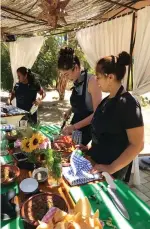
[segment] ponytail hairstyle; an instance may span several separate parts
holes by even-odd
[[[97,62],[96,68],[96,72],[97,74],[99,73],[105,75],[107,77],[108,74],[112,74],[116,75],[116,79],[119,81],[120,81],[124,78],[126,71],[126,66],[130,65],[131,61],[131,57],[127,52],[123,51],[117,56],[111,56],[105,57],[101,59]]]
[[[30,71],[32,70],[25,67],[19,67],[17,70],[17,72],[19,72],[24,76],[28,75],[27,76],[28,82],[30,84],[34,84],[35,82],[35,74],[32,72]]]
[[[67,47],[65,48],[60,50],[58,60],[58,69],[64,70],[68,70],[70,69],[74,70],[75,65],[78,65],[79,69],[80,67],[80,62],[78,57],[74,54],[74,50],[71,48],[67,48]]]

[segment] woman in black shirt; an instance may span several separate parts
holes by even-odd
[[[66,112],[65,117],[67,120],[69,115],[70,117],[71,112],[74,114],[71,123],[71,125],[67,126],[63,129],[63,133],[67,135],[71,135],[74,130],[80,130],[82,133],[82,144],[86,145],[91,139],[91,121],[93,117],[93,114],[99,104],[101,100],[101,92],[97,84],[96,77],[87,73],[87,71],[81,71],[80,63],[79,58],[75,55],[74,54],[74,50],[70,48],[66,48],[60,50],[58,61],[58,68],[61,74],[68,79],[72,81],[73,81],[74,85],[72,89],[72,93],[70,99],[71,108]]]
[[[95,163],[92,171],[93,173],[105,171],[117,178],[123,179],[126,173],[128,166],[133,159],[138,155],[143,148],[144,142],[144,132],[143,121],[140,104],[138,102],[130,93],[125,90],[121,83],[122,79],[123,79],[126,72],[126,66],[130,64],[130,56],[127,52],[123,52],[116,56],[110,56],[100,59],[97,64],[96,68],[97,78],[98,84],[103,92],[108,92],[109,96],[104,99],[97,108],[92,121],[92,143],[85,148],[88,149],[88,154]]]
[[[16,103],[17,107],[24,110],[29,112],[31,108],[33,105],[34,104],[38,106],[45,97],[46,95],[40,84],[36,79],[35,81],[35,77],[34,73],[31,72],[31,70],[24,67],[21,67],[17,69],[17,73],[19,81],[19,82],[15,84],[14,88],[12,91],[11,96],[9,102],[10,105],[12,101],[16,96]],[[31,119],[30,121],[34,123],[37,123],[37,112],[36,112],[29,118]],[[40,94],[41,98],[38,98],[37,100],[37,93]]]

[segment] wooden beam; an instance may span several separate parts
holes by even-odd
[[[6,19],[15,20],[20,22],[24,22],[29,23],[29,22],[21,18],[16,18],[8,16],[1,15],[1,17]],[[34,23],[34,22],[33,21],[33,23]]]
[[[127,7],[125,5],[125,8],[118,12],[109,19],[113,19],[118,15],[127,9]],[[135,2],[131,1],[133,2],[131,2],[127,4],[126,5],[131,6],[135,4]]]
[[[37,19],[36,18],[32,16],[18,11],[13,9],[13,10],[7,7],[1,6],[1,9],[7,11],[5,10],[16,13],[20,15],[29,17],[33,19]]]
[[[29,8],[31,9],[29,9],[24,13],[26,14],[30,12],[38,2],[38,0],[35,1],[37,2],[33,3],[33,5]]]
[[[11,14],[17,18],[11,18],[11,19],[22,21],[35,24],[42,25],[46,25],[46,22],[44,21],[37,21],[33,20],[35,21],[31,20],[33,21],[28,20],[22,16],[18,15],[16,15],[16,12],[11,11],[7,9],[1,9],[4,11],[10,14]],[[10,18],[9,16],[7,17],[9,18]],[[19,14],[18,12],[17,14]],[[6,17],[8,16],[4,16]]]
[[[108,0],[104,0],[105,2],[112,3],[115,5],[118,5],[122,7],[125,7],[132,10],[133,11],[137,11],[137,9],[131,6],[128,6],[122,3],[120,3],[116,1]]]

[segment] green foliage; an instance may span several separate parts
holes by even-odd
[[[13,78],[11,70],[10,59],[9,51],[8,47],[6,43],[1,43],[1,88],[7,91],[11,90],[13,86]]]
[[[146,97],[140,96],[140,102],[142,107],[146,107],[146,106],[150,105],[150,100]]]
[[[57,77],[57,64],[58,52],[59,48],[57,39],[53,36],[51,36],[46,39],[44,44],[38,56],[36,61],[33,66],[32,71],[38,74],[40,82],[43,87],[48,87],[49,85],[53,86],[53,83],[56,81]]]

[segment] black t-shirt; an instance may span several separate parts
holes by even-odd
[[[143,126],[143,119],[139,102],[129,93],[127,92],[121,95],[116,98],[105,98],[98,107],[94,115],[92,123],[92,147],[89,154],[96,163],[109,164],[118,158],[129,145],[128,137],[126,131],[128,129],[134,128],[138,127]]]
[[[27,111],[30,111],[31,107],[32,107],[33,103],[36,99],[37,93],[40,92],[41,88],[40,84],[41,83],[37,82],[33,84],[29,84],[17,83],[16,84],[14,87],[15,96],[16,96],[17,107],[23,109]]]

